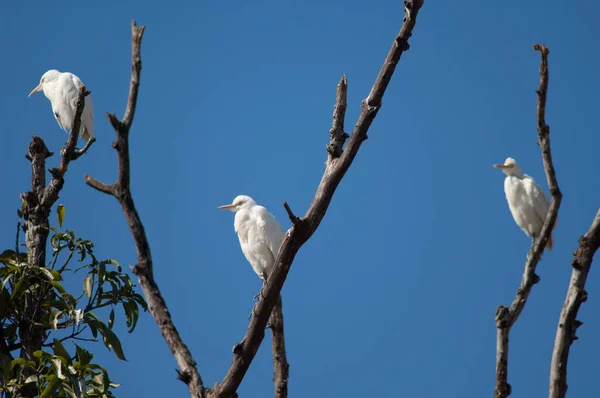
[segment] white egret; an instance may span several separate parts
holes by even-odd
[[[63,73],[53,69],[48,71],[41,77],[39,85],[30,92],[29,96],[43,89],[44,95],[50,100],[53,113],[59,125],[68,132],[72,129],[79,89],[84,84],[76,75],[67,72]],[[84,108],[81,118],[80,136],[87,142],[94,137],[93,118],[93,105],[91,95],[87,95],[85,98]]]
[[[523,173],[520,167],[514,159],[509,157],[505,160],[504,164],[494,164],[493,166],[501,169],[506,176],[504,184],[504,189],[509,207],[514,219],[517,224],[528,236],[532,237],[532,246],[539,237],[549,209],[550,203],[547,197],[540,186],[529,176]],[[545,248],[550,252],[553,247],[553,237],[551,235]],[[556,227],[557,221],[553,226]]]
[[[235,198],[231,204],[218,207],[218,209],[225,209],[236,213],[234,220],[234,229],[238,236],[243,253],[255,272],[263,281],[263,287],[266,282],[273,268],[275,260],[284,237],[284,231],[273,215],[269,213],[265,207],[258,205],[251,197],[244,195],[240,195]]]

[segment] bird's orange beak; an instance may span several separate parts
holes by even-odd
[[[225,210],[233,208],[235,206],[232,204],[227,205],[219,206],[218,209],[225,209]]]
[[[28,97],[29,97],[33,94],[39,91],[42,87],[42,83],[41,83],[29,93]]]
[[[507,168],[512,168],[513,166],[512,164],[508,165],[498,164],[494,164],[493,167],[498,168],[504,169]]]

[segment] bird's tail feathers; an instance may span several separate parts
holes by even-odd
[[[546,246],[546,250],[550,252],[552,251],[554,243],[553,235],[551,234]]]
[[[547,243],[546,248],[549,252],[551,252],[554,244],[554,241],[552,233],[551,233],[550,237]],[[554,231],[558,223],[558,215],[557,217],[554,224],[554,225],[552,229]]]

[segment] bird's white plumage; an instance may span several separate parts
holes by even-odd
[[[50,100],[54,116],[60,126],[68,132],[72,129],[79,89],[84,83],[74,74],[67,72],[62,73],[57,70],[49,70],[41,77],[39,85],[30,93],[30,96],[39,90],[43,90],[44,95]],[[87,95],[85,99],[84,107],[81,119],[81,127],[79,132],[81,136],[86,142],[94,136],[93,119],[93,104],[91,95]]]
[[[284,231],[273,215],[269,213],[265,207],[256,204],[254,200],[248,196],[244,195],[240,195],[236,197],[231,205],[221,206],[220,209],[226,209],[235,212],[234,225],[234,229],[238,236],[242,250],[246,258],[258,276],[265,282],[273,267],[276,257],[284,237]]]
[[[501,169],[506,175],[504,183],[504,189],[509,208],[517,225],[529,236],[535,240],[539,237],[549,209],[550,203],[547,197],[540,186],[529,176],[523,173],[515,160],[508,157],[503,165],[498,164],[493,166]],[[552,234],[546,246],[547,250],[551,251],[553,246],[553,239]]]

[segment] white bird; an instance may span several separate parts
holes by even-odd
[[[39,85],[30,92],[29,96],[43,89],[44,95],[50,100],[53,113],[59,125],[68,132],[71,131],[75,114],[79,88],[84,84],[76,75],[67,72],[63,73],[53,69],[48,71],[41,77]],[[81,118],[80,136],[87,142],[94,137],[93,118],[93,105],[91,95],[87,95],[85,98],[84,108]]]
[[[240,195],[235,198],[231,204],[218,207],[218,209],[225,209],[236,213],[234,220],[234,229],[238,236],[243,253],[255,272],[263,281],[263,287],[266,282],[272,270],[280,247],[284,237],[284,231],[273,215],[269,213],[265,207],[258,205],[251,197],[244,195]]]
[[[509,207],[514,219],[517,224],[528,236],[532,237],[532,246],[539,237],[549,209],[550,203],[547,197],[540,186],[529,176],[523,173],[520,167],[514,159],[509,157],[505,160],[504,164],[494,164],[493,166],[502,170],[506,175],[504,185],[504,189]],[[552,251],[554,241],[551,234],[546,246],[547,251]],[[556,226],[558,219],[554,225],[553,230]]]

